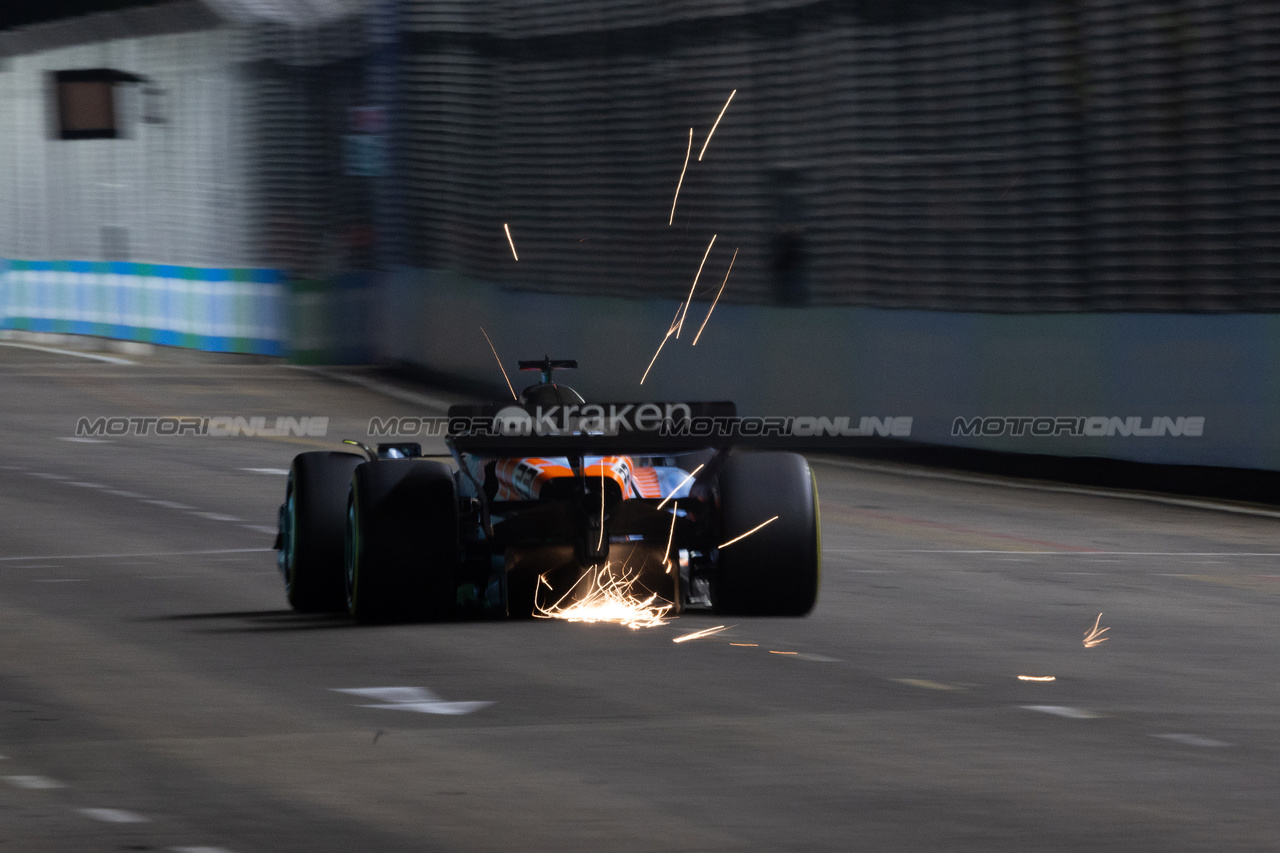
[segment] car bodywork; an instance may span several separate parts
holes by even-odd
[[[413,517],[396,522],[391,535],[400,537],[396,560],[437,577],[433,614],[528,615],[544,609],[546,602],[571,598],[584,573],[602,568],[671,603],[672,609],[725,607],[726,563],[718,545],[744,530],[754,515],[764,522],[769,500],[730,525],[725,512],[724,472],[753,467],[729,446],[706,446],[706,439],[617,431],[588,419],[561,417],[552,430],[539,430],[550,408],[561,415],[577,412],[585,403],[575,391],[553,380],[551,371],[576,364],[546,360],[520,363],[522,368],[540,370],[541,381],[526,388],[517,404],[451,407],[450,422],[467,426],[447,436],[452,487],[448,500],[457,510],[448,523],[456,535],[428,534],[441,541],[420,552],[412,535]],[[805,587],[786,612],[807,612],[816,596],[819,555],[816,490],[806,462],[788,461],[797,473],[783,476],[797,506],[779,507],[779,512],[810,518],[795,534],[784,524],[752,545],[774,542],[765,559],[780,564],[799,558]],[[416,498],[395,482],[395,469],[379,475],[390,484],[378,496],[380,510],[360,505],[360,463],[348,459],[354,473],[348,502],[344,574],[347,607],[358,617],[358,564],[382,515]],[[383,444],[376,448],[350,441],[362,449],[370,465],[433,466],[438,483],[428,488],[447,491],[440,462],[423,457],[417,443]],[[280,514],[281,567],[288,580],[302,570],[292,564],[291,543],[298,540],[296,509],[288,499]],[[744,547],[738,562],[753,563],[741,577],[764,572],[757,585],[771,583],[772,574],[789,577],[785,565],[758,566]],[[740,508],[774,488],[739,475],[741,497],[730,501]],[[734,415],[730,403],[681,403],[680,411]],[[768,591],[746,596],[751,602],[768,602]],[[375,569],[402,573],[402,566]],[[662,404],[641,404],[669,412]]]

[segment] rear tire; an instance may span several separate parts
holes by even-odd
[[[294,609],[301,612],[342,612],[345,608],[343,546],[347,493],[352,472],[364,461],[362,456],[328,451],[301,453],[294,458],[289,475],[285,503],[281,506],[279,521],[280,540],[279,563],[284,576],[287,599]]]
[[[451,469],[442,463],[431,461],[377,461],[365,463],[354,470],[347,507],[345,554],[345,589],[349,613],[361,621],[377,622],[444,619],[452,615],[456,603],[458,564],[458,509],[456,488]]]
[[[795,453],[771,452],[729,456],[719,478],[721,537],[726,541],[749,530],[776,515],[778,520],[718,552],[718,574],[714,592],[715,609],[720,613],[795,616],[808,614],[816,602],[821,573],[821,540],[816,482],[805,458]]]

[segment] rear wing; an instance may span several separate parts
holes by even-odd
[[[706,448],[720,443],[710,434],[693,435],[690,428],[695,421],[728,424],[736,420],[736,406],[731,402],[647,402],[632,403],[600,403],[528,408],[515,404],[483,405],[453,405],[448,412],[448,435],[457,450],[488,455],[530,456],[575,453],[601,454],[624,453],[663,453]]]
[[[593,403],[530,408],[517,404],[451,406],[448,413],[448,440],[457,451],[487,456],[658,455],[711,448],[746,446],[761,448],[831,450],[873,446],[881,448],[901,444],[910,437],[912,418],[793,417],[739,417],[733,402],[648,402],[632,403]]]

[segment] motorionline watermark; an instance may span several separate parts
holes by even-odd
[[[913,417],[785,416],[761,417],[697,415],[687,405],[646,403],[637,405],[600,405],[539,407],[531,411],[521,407],[509,406],[492,415],[473,415],[442,417],[374,417],[369,421],[368,434],[376,437],[450,436],[531,436],[599,435],[614,436],[636,433],[656,434],[662,436],[737,437],[858,437],[863,436],[910,437]]]
[[[329,420],[327,416],[278,417],[217,415],[213,416],[113,416],[79,417],[75,431],[77,437],[161,436],[264,437],[323,437],[327,435]]]
[[[981,436],[985,437],[1012,436],[1054,437],[1059,436],[1108,437],[1202,437],[1205,421],[1204,416],[1154,416],[1148,419],[1137,416],[1118,417],[1112,416],[981,416],[970,418],[957,417],[953,420],[951,436]]]

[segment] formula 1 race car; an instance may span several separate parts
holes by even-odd
[[[804,615],[814,606],[819,588],[821,545],[816,483],[805,457],[789,452],[750,452],[729,442],[688,434],[689,415],[730,418],[736,413],[730,403],[587,404],[575,390],[553,381],[552,371],[577,365],[574,361],[520,361],[521,370],[540,370],[540,382],[525,388],[518,402],[495,406],[454,406],[449,410],[448,457],[426,458],[417,443],[366,445],[348,440],[362,452],[305,452],[294,457],[279,518],[278,559],[290,604],[301,612],[345,611],[362,621],[439,620],[461,615],[530,616],[540,609],[540,601],[572,598],[583,575],[604,568],[670,603],[673,613],[690,608],[737,614]]]

